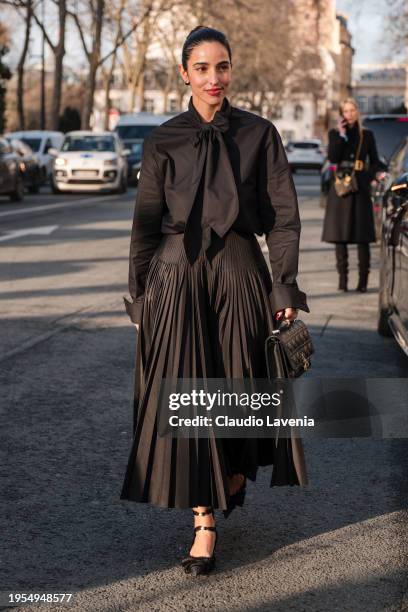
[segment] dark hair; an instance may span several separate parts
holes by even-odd
[[[218,42],[226,48],[228,52],[230,61],[232,66],[232,55],[230,45],[224,33],[216,29],[200,25],[191,30],[183,44],[182,55],[182,64],[184,69],[187,70],[187,63],[191,55],[193,49],[201,43],[204,42]]]

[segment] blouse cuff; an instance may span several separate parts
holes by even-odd
[[[132,302],[130,302],[124,295],[123,297],[126,311],[130,318],[133,323],[140,324],[141,320],[141,316],[144,300],[144,296],[140,297]]]
[[[306,294],[298,288],[297,283],[289,284],[284,284],[276,282],[273,282],[272,290],[269,295],[269,297],[273,315],[274,315],[279,311],[288,308],[300,309],[306,312],[311,312],[306,301]]]

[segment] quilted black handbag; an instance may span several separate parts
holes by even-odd
[[[273,332],[265,341],[265,353],[268,377],[271,380],[277,378],[296,378],[300,376],[311,367],[311,356],[314,352],[313,344],[308,330],[305,324],[297,318],[294,322],[288,322],[284,321],[279,328]]]

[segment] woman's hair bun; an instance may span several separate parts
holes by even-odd
[[[192,29],[187,36],[188,39],[190,35],[191,35],[197,31],[201,29],[206,29],[206,26],[200,25],[199,25]]]

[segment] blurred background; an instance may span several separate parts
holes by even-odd
[[[187,33],[198,24],[210,25],[225,32],[232,44],[234,77],[230,98],[233,104],[261,114],[274,121],[284,139],[323,138],[337,118],[339,100],[349,95],[356,96],[363,114],[382,113],[406,113],[408,93],[406,74],[407,8],[402,0],[363,0],[357,3],[345,0],[256,0],[193,1],[163,0],[1,0],[0,50],[0,131],[43,129],[66,131],[73,129],[113,129],[121,114],[142,111],[153,113],[175,113],[185,109],[190,93],[177,72],[183,42]]]

